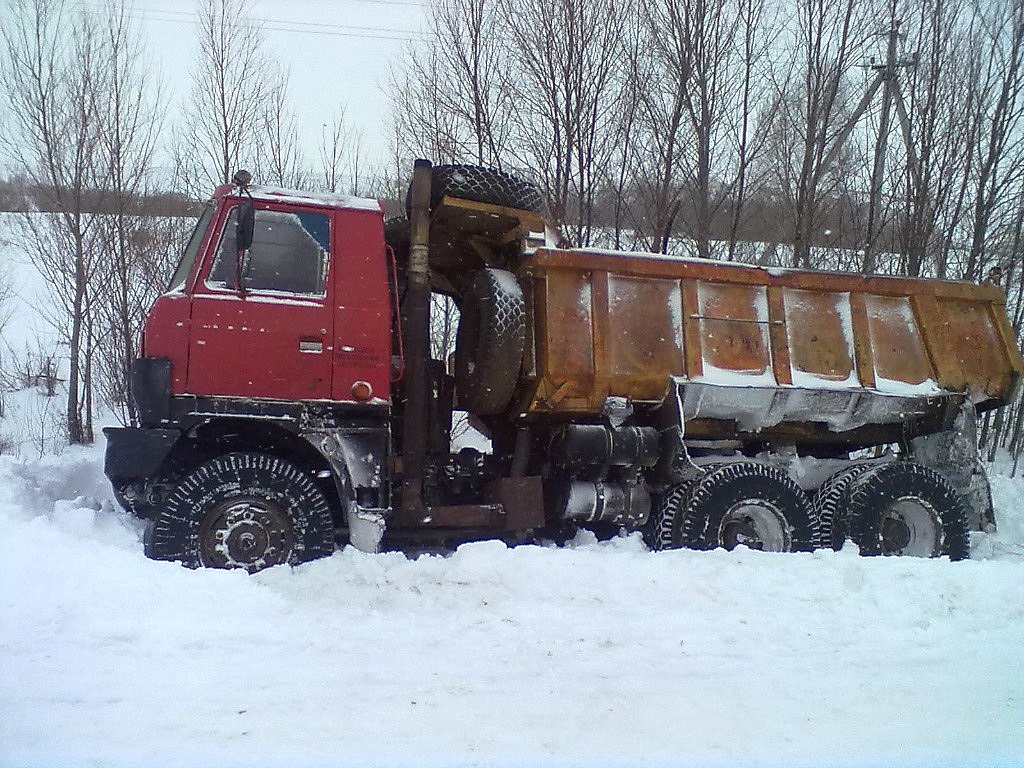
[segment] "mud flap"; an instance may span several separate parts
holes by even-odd
[[[362,551],[376,553],[383,537],[390,509],[360,505],[371,499],[383,500],[384,477],[383,462],[386,456],[386,434],[378,431],[348,432],[340,429],[301,433],[329,462],[337,489],[343,505],[351,544]]]
[[[104,472],[110,480],[146,480],[155,477],[181,434],[180,430],[168,429],[154,429],[123,427],[106,427],[103,431],[107,441],[105,453]]]
[[[357,549],[364,552],[376,554],[380,549],[380,544],[386,527],[385,514],[386,510],[362,508],[357,504],[351,504],[347,511],[347,518],[350,544]]]
[[[911,452],[916,461],[935,470],[945,477],[959,492],[968,510],[968,524],[974,530],[984,530],[995,527],[990,484],[977,448],[977,414],[972,403],[965,399],[955,418],[950,430],[911,439]]]

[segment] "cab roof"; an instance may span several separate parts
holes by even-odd
[[[315,192],[260,185],[253,185],[247,189],[254,200],[270,202],[282,202],[297,204],[370,211],[384,213],[383,205],[379,200],[324,192]],[[231,195],[245,197],[244,193],[238,193],[232,184],[224,184],[216,188],[213,198],[218,199]]]

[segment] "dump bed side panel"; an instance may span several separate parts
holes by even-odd
[[[530,283],[534,300],[535,378],[521,390],[521,409],[536,412],[599,413],[609,395],[656,403],[664,398],[672,380],[693,386],[751,389],[772,393],[774,418],[812,420],[814,406],[785,408],[779,398],[782,391],[828,392],[839,408],[864,410],[865,418],[900,421],[909,401],[919,401],[916,414],[939,407],[950,393],[965,393],[981,410],[1008,402],[1024,367],[1005,313],[1003,293],[993,286],[932,280],[762,269],[735,264],[586,251],[541,249],[524,266],[521,277]],[[844,428],[843,419],[827,417],[835,430]],[[739,393],[731,398],[737,402],[756,398]],[[874,398],[868,411],[859,401]]]

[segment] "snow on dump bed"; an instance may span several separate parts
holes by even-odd
[[[0,457],[0,764],[5,766],[104,765],[414,766],[831,765],[1018,765],[1024,762],[1024,520],[1021,479],[995,478],[999,534],[976,534],[972,562],[859,558],[854,552],[777,555],[752,552],[648,552],[636,536],[600,543],[582,534],[567,548],[476,543],[445,556],[366,555],[350,549],[295,569],[281,567],[253,577],[238,572],[192,571],[142,557],[140,524],[112,508],[96,448],[32,463]]]

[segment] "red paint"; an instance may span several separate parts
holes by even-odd
[[[186,392],[187,374],[187,360],[191,304],[190,297],[183,293],[170,293],[158,297],[149,313],[144,331],[142,355],[149,357],[163,357],[171,360],[171,393],[176,396]]]
[[[147,318],[144,355],[167,357],[172,361],[172,393],[270,399],[353,401],[352,385],[363,380],[371,386],[375,398],[390,399],[391,337],[392,304],[381,211],[349,208],[327,201],[293,202],[254,192],[257,210],[313,211],[330,215],[330,255],[324,298],[254,290],[243,293],[206,284],[229,209],[243,201],[221,186],[215,192],[216,210],[183,292],[166,294],[157,299]]]

